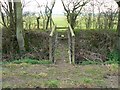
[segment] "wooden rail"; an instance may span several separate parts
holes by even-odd
[[[68,24],[69,29],[72,36],[73,38],[75,35],[72,28],[70,24]]]
[[[56,28],[55,24],[50,34],[50,37],[52,37],[56,29]]]
[[[70,64],[73,63],[74,65],[75,61],[75,35],[73,30],[70,24],[68,24],[68,38],[69,52],[69,58]]]

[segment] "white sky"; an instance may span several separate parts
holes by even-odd
[[[39,12],[40,10],[40,8],[37,7],[39,5],[35,2],[38,1],[36,2],[40,2],[38,3],[42,5],[46,3],[46,1],[48,1],[49,5],[50,4],[52,0],[38,0],[34,1],[36,0],[23,0],[26,2],[24,3],[29,3],[25,5],[27,6],[25,7],[24,7],[23,11],[26,12],[26,11],[35,12]],[[108,10],[106,9],[112,6],[113,8],[113,10],[117,8],[118,7],[115,1],[113,0],[96,0],[100,2],[105,2],[105,5],[108,7],[104,8],[104,4],[102,7],[101,5],[101,10],[103,11]],[[64,10],[63,6],[61,2],[61,0],[56,0],[55,7],[53,9],[53,14],[63,14]],[[86,10],[87,8],[89,12],[92,8],[93,7],[88,7],[89,5],[89,3],[86,7]],[[95,12],[97,13],[98,12],[98,8],[96,6],[95,8]],[[45,8],[41,8],[43,11],[44,9]],[[30,3],[27,2],[31,1]],[[90,0],[92,1],[94,0]]]
[[[33,0],[25,0],[25,3],[30,2],[28,1],[32,1],[26,5],[23,10],[24,12],[27,11],[35,12],[39,12],[40,10],[41,9],[37,7],[38,5],[36,2],[36,1],[39,2],[40,5],[45,5],[47,3],[46,0],[35,0],[37,1]],[[64,9],[62,5],[61,0],[56,0],[55,6],[54,6],[53,10],[53,14],[62,14],[64,11]],[[51,1],[52,0],[48,0],[48,5],[50,5]],[[45,8],[41,8],[43,11],[44,9]]]
[[[39,12],[40,11],[40,7],[39,9],[38,6],[37,2],[41,5],[45,5],[47,2],[48,1],[48,4],[49,6],[52,0],[26,0],[22,0],[23,4],[25,4],[25,7],[23,8],[23,12],[28,12],[26,11],[33,12]],[[101,11],[104,11],[108,9],[106,8],[110,8],[112,5],[112,9],[114,10],[118,7],[115,1],[113,0],[98,0],[97,1],[98,1],[101,2],[99,3],[104,2],[104,4],[108,7],[105,8],[103,4],[101,7]],[[56,0],[55,6],[54,6],[53,10],[53,14],[63,14],[65,12],[63,6],[61,2],[61,0]],[[85,10],[82,11],[84,12],[91,12],[93,8],[89,5],[91,4],[87,4],[87,6],[85,6]],[[99,12],[98,11],[98,7],[95,6],[95,13]],[[41,8],[42,11],[44,11],[44,8]],[[5,0],[0,0],[0,1],[4,1]],[[96,0],[94,1],[96,4],[96,2]],[[93,0],[90,1],[92,2]]]

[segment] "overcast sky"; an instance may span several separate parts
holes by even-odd
[[[49,6],[52,0],[38,0],[34,1],[36,0],[22,0],[25,1],[26,5],[23,10],[24,12],[28,11],[33,12],[39,12],[40,11],[40,7],[39,9],[38,7],[38,3],[37,5],[36,1],[41,5],[47,4],[46,3],[46,1],[48,1],[49,4]],[[64,10],[63,6],[62,5],[61,0],[56,0],[55,7],[53,9],[53,14],[63,14]],[[103,1],[108,3],[105,4],[109,7],[111,7],[112,5],[113,9],[116,9],[117,7],[117,5],[115,1],[113,0],[97,0],[101,2]],[[98,12],[98,8],[96,6],[95,10],[96,14]],[[103,10],[107,10],[105,8],[101,8]],[[44,12],[44,8],[41,8],[43,10]],[[91,8],[86,8],[89,9]],[[93,0],[91,0],[91,1],[92,1]],[[89,7],[89,4],[88,5]]]
[[[39,6],[38,8],[38,2],[40,6],[41,5],[45,5],[47,1],[48,1],[48,4],[49,6],[52,0],[26,0],[22,0],[22,3],[26,5],[25,6],[23,9],[23,12],[29,12],[27,11],[32,12],[39,12],[40,10]],[[55,6],[54,6],[53,10],[53,14],[63,14],[64,13],[64,9],[62,4],[61,1],[62,0],[56,0]],[[103,11],[107,10],[107,8],[112,6],[112,8],[113,10],[117,8],[118,7],[115,1],[113,0],[98,0],[96,1],[103,2],[104,1],[107,7],[105,8],[103,8],[104,6],[101,7],[101,11]],[[85,5],[85,11],[83,11],[83,12],[87,11],[85,12],[91,12],[92,8],[91,6],[90,8],[88,3],[86,7]],[[98,9],[96,6],[95,8],[95,13],[99,12],[98,11]],[[44,8],[41,8],[42,11],[44,11]],[[19,0],[15,0],[17,1]],[[92,1],[94,0],[90,0]]]
[[[37,3],[38,2],[40,5],[45,5],[46,4],[46,0],[37,0],[35,1],[35,0],[24,0],[26,4],[27,3],[23,10],[25,13],[26,11],[30,11],[30,12],[39,12],[40,11],[40,8],[38,8],[38,4]],[[61,0],[56,0],[56,2],[54,8],[53,8],[53,14],[62,14],[64,12],[64,9],[62,5]],[[48,5],[50,5],[51,2],[51,0],[47,0],[48,1]],[[41,8],[42,10],[44,10],[44,8]],[[29,2],[29,1],[31,1]],[[36,1],[38,1],[36,2]]]

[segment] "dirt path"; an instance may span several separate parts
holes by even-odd
[[[69,59],[67,58],[69,57],[68,54],[68,40],[66,39],[58,38],[57,46],[56,50],[55,55],[56,64],[63,64],[61,65],[66,64],[68,64],[69,60],[68,62]],[[66,34],[65,37],[67,37]],[[60,35],[59,34],[59,36],[60,36]]]
[[[115,76],[111,75],[112,76],[107,76],[106,83],[106,87],[111,88],[115,88],[119,86],[118,80],[119,76]]]

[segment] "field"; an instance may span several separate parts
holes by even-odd
[[[50,64],[38,64],[22,63],[18,64],[12,63],[6,63],[8,64],[3,64],[2,67],[3,71],[2,72],[2,77],[3,81],[2,82],[3,86],[1,87],[6,88],[34,88],[38,87],[43,88],[80,88],[117,88],[118,86],[118,66],[117,64],[105,65],[78,65],[62,64],[58,65]]]
[[[68,26],[66,17],[61,15],[54,15],[53,18],[54,23],[58,26],[68,27],[66,26]]]

